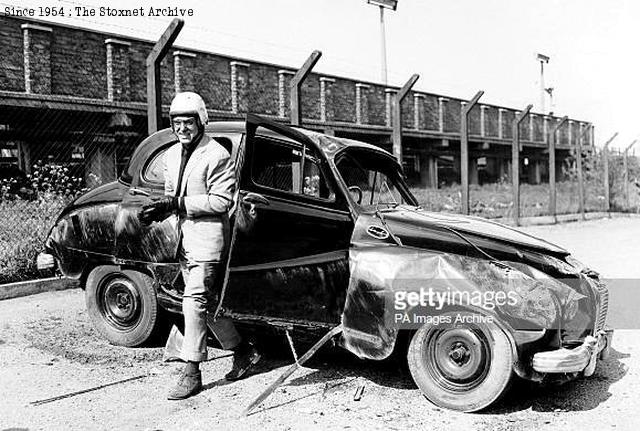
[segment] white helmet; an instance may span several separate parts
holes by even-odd
[[[176,95],[171,104],[169,113],[170,117],[181,115],[195,115],[199,117],[202,127],[208,123],[208,115],[205,103],[201,96],[193,92],[182,92],[177,94]]]

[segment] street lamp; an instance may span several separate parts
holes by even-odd
[[[544,95],[545,91],[544,80],[544,64],[549,62],[550,57],[540,53],[537,53],[536,59],[540,62],[540,109],[543,114],[545,113],[545,99]]]
[[[389,9],[395,11],[397,7],[398,0],[367,0],[367,3],[379,7],[380,13],[380,21],[381,43],[381,76],[383,84],[387,85],[387,76],[386,53],[386,39],[385,35],[384,14],[384,9]]]

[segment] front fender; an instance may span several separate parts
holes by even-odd
[[[416,329],[426,323],[433,323],[427,316],[435,316],[442,313],[445,307],[457,307],[492,317],[507,330],[515,347],[517,342],[513,335],[518,333],[544,334],[543,329],[557,329],[560,321],[563,301],[576,301],[582,296],[569,287],[552,278],[534,277],[508,265],[477,258],[428,250],[383,244],[352,247],[350,254],[350,280],[342,320],[344,329],[343,346],[358,356],[373,359],[384,359],[392,353],[399,331],[403,329]]]

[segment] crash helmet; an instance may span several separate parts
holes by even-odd
[[[202,126],[206,125],[208,122],[208,115],[205,103],[201,96],[193,92],[183,92],[176,94],[170,106],[169,114],[171,118],[181,115],[194,115],[198,117]]]

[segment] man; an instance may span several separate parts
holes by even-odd
[[[160,221],[175,212],[179,218],[180,242],[178,252],[185,285],[182,304],[184,319],[184,334],[180,357],[187,363],[176,386],[170,392],[167,398],[173,400],[187,398],[201,391],[202,383],[199,363],[207,359],[207,309],[213,310],[221,299],[221,292],[215,290],[224,276],[221,261],[229,244],[230,230],[228,212],[232,206],[235,189],[235,166],[230,154],[222,145],[205,134],[205,126],[208,122],[208,115],[204,101],[197,93],[184,92],[176,95],[170,107],[171,126],[179,141],[166,151],[165,166],[165,198],[144,206],[139,215],[141,222],[147,225],[154,221]],[[260,355],[250,343],[242,342],[233,325],[226,325],[226,334],[218,334],[215,323],[211,328],[218,340],[233,339],[235,346],[224,346],[235,351],[233,368],[225,377],[230,380],[236,380],[243,377],[250,367],[260,360]]]

